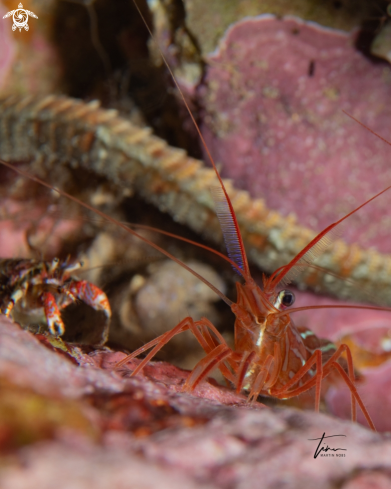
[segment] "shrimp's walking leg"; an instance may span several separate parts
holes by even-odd
[[[323,367],[324,371],[324,378],[330,373],[332,368],[337,370],[351,391],[351,413],[352,421],[356,421],[357,414],[356,411],[356,400],[360,407],[370,426],[374,428],[372,421],[360,397],[354,384],[355,380],[353,362],[352,355],[350,349],[346,344],[342,344],[324,365]],[[346,352],[348,368],[348,375],[338,363],[338,360],[341,356],[343,352]]]
[[[354,384],[354,373],[352,357],[349,347],[343,343],[327,362],[323,365],[321,379],[322,380],[328,376],[333,368],[338,371],[351,392],[352,400],[352,421],[356,421],[356,402],[358,403],[371,429],[377,431],[368,412]],[[285,399],[294,397],[308,390],[316,385],[318,393],[319,378],[318,371],[315,379],[311,379],[306,382],[302,386],[292,390],[289,390],[296,382],[302,378],[315,363],[314,358],[316,354],[321,356],[321,351],[317,349],[306,363],[284,387],[278,390],[271,390],[271,395],[281,399]],[[346,350],[348,362],[348,375],[337,361]]]
[[[314,386],[316,386],[315,401],[315,411],[319,411],[320,404],[321,384],[322,379],[325,377],[324,370],[322,364],[322,354],[320,350],[316,350],[303,366],[292,378],[286,385],[279,389],[271,389],[270,394],[280,399],[284,399],[296,396],[308,390]],[[315,378],[309,380],[299,387],[290,391],[288,390],[292,387],[305,376],[314,365],[316,365],[316,371]]]
[[[206,353],[208,353],[220,344],[226,344],[225,340],[220,333],[213,324],[207,318],[203,317],[199,322],[198,320],[195,324],[200,327],[201,334],[204,339],[208,345],[208,347],[204,346],[196,334],[197,333],[193,330],[197,328],[191,329],[197,338]],[[218,367],[225,379],[235,384],[236,379],[230,370],[228,366],[222,363]],[[235,373],[238,367],[238,361],[234,358],[239,356],[239,360],[241,360],[242,354],[234,353],[229,357],[226,360],[228,364]],[[211,335],[211,331],[215,335],[216,339]]]
[[[140,372],[149,361],[155,356],[158,351],[176,335],[182,332],[190,329],[206,353],[208,354],[216,349],[216,347],[223,345],[225,348],[229,348],[224,339],[214,326],[209,321],[204,318],[195,322],[190,316],[184,319],[176,326],[169,331],[161,335],[129,355],[116,364],[114,368],[118,368],[122,366],[132,359],[136,357],[151,348],[154,347],[132,373],[132,376]],[[227,376],[230,380],[234,381],[234,376],[224,364],[219,367],[223,370],[223,375]],[[217,338],[215,341],[208,333],[207,340],[204,336],[205,330],[204,328],[210,328]]]
[[[201,360],[198,363],[194,368],[185,383],[183,388],[183,392],[188,392],[194,389],[200,382],[210,372],[220,363],[225,359],[232,354],[232,349],[225,344],[221,344],[210,352]]]
[[[122,366],[145,351],[154,346],[152,350],[143,360],[136,368],[132,373],[131,376],[133,376],[143,369],[146,364],[155,356],[158,351],[176,335],[190,328],[190,322],[194,321],[189,317],[184,319],[173,328],[169,331],[161,335],[137,350],[127,356],[113,367],[116,369]]]
[[[280,371],[281,359],[281,352],[278,344],[274,342],[274,355],[269,354],[264,362],[260,365],[260,369],[250,391],[248,398],[249,402],[251,403],[256,400],[258,396],[264,388],[267,390],[269,386],[274,385],[277,379],[278,375]]]
[[[236,382],[236,391],[238,394],[241,392],[245,376],[250,365],[256,355],[255,351],[252,351],[245,356],[243,356],[238,372]]]
[[[190,328],[206,354],[208,354],[220,345],[228,346],[225,340],[215,327],[208,319],[203,317],[200,321],[193,322]],[[226,366],[222,361],[218,367],[224,378],[234,383],[235,377],[227,365]],[[235,370],[236,366],[236,363],[230,362],[228,357],[228,364]],[[215,336],[214,338],[211,334],[211,331]]]
[[[256,400],[259,394],[262,390],[265,384],[267,377],[270,368],[273,363],[274,359],[273,355],[268,355],[257,376],[248,397],[248,401],[251,403]]]

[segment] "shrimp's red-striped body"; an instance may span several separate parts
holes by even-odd
[[[304,266],[309,266],[329,243],[337,226],[360,209],[389,189],[387,188],[321,232],[288,264],[275,271],[270,277],[264,277],[262,290],[251,277],[241,234],[232,204],[212,157],[170,67],[162,55],[164,61],[173,78],[217,176],[220,186],[212,192],[231,263],[244,279],[244,284],[237,283],[237,302],[233,303],[223,296],[235,315],[235,348],[231,349],[213,325],[205,318],[194,322],[189,316],[171,330],[145,345],[121,361],[116,367],[124,365],[127,361],[152,348],[149,353],[134,371],[133,375],[140,371],[155,354],[175,335],[190,328],[205,351],[206,357],[197,364],[186,381],[184,390],[191,391],[213,368],[218,367],[225,378],[231,382],[239,393],[242,389],[249,392],[249,401],[255,400],[261,393],[281,399],[293,397],[315,387],[315,409],[319,411],[322,381],[335,369],[351,390],[352,420],[356,420],[356,403],[358,403],[372,429],[374,425],[354,385],[355,380],[352,356],[348,346],[344,345],[333,349],[332,343],[325,343],[326,348],[321,347],[322,341],[309,331],[298,331],[285,309],[293,304],[294,298],[291,292],[277,289],[290,283]],[[347,357],[347,371],[340,365],[339,361],[344,351]],[[328,350],[327,356],[323,356],[323,350]],[[314,343],[320,346],[313,351]]]
[[[221,296],[230,306],[236,317],[235,326],[235,348],[231,349],[210,321],[205,318],[194,322],[191,317],[186,318],[171,330],[145,345],[119,362],[117,368],[122,366],[132,359],[152,348],[148,354],[131,374],[136,375],[172,337],[186,330],[191,330],[207,354],[195,367],[189,376],[184,386],[184,391],[191,391],[217,366],[224,377],[232,383],[238,392],[244,390],[248,392],[250,401],[254,401],[260,394],[282,399],[294,397],[315,387],[315,409],[319,411],[322,381],[334,370],[338,373],[351,391],[352,409],[352,419],[356,420],[356,403],[358,403],[372,429],[374,425],[354,385],[355,380],[352,356],[347,345],[342,345],[337,348],[330,343],[319,339],[310,331],[297,329],[286,309],[293,304],[294,298],[292,293],[284,289],[278,292],[277,288],[288,284],[297,273],[321,252],[337,226],[362,207],[391,188],[390,186],[318,234],[289,264],[278,269],[269,277],[264,277],[262,290],[251,277],[240,233],[228,195],[225,200],[221,198],[221,192],[217,191],[216,201],[217,213],[220,220],[231,259],[226,258],[243,277],[245,284],[237,283],[237,302],[233,303],[225,297]],[[345,351],[347,358],[347,371],[340,365],[339,360]],[[290,309],[290,312],[318,307]],[[355,306],[338,306],[349,308]]]

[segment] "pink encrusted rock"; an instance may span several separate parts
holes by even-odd
[[[0,375],[10,379],[15,384],[31,388],[43,395],[56,395],[77,398],[90,394],[115,394],[126,392],[129,388],[140,389],[145,394],[149,392],[155,400],[165,396],[169,392],[180,393],[188,373],[164,362],[155,362],[155,368],[149,364],[139,376],[129,379],[130,374],[140,360],[133,360],[118,371],[113,371],[113,366],[125,357],[124,353],[105,349],[86,354],[76,347],[71,347],[71,356],[58,349],[54,350],[46,341],[47,347],[40,342],[37,336],[23,330],[3,316],[0,316]],[[179,397],[191,400],[192,409],[197,409],[197,396],[220,404],[247,406],[246,396],[238,395],[230,389],[204,382],[197,387],[192,396],[183,394]],[[259,404],[255,404],[256,409],[263,407]]]
[[[295,214],[300,224],[319,231],[340,218],[391,183],[391,169],[389,163],[390,147],[344,114],[343,110],[353,115],[386,138],[390,139],[391,108],[389,102],[391,91],[391,68],[385,64],[372,62],[355,49],[356,32],[348,33],[325,28],[296,18],[277,19],[271,15],[242,20],[230,27],[220,42],[218,49],[209,58],[204,85],[199,88],[199,101],[204,108],[202,129],[212,153],[217,162],[222,165],[222,175],[233,179],[236,186],[249,190],[252,196],[264,198],[269,208],[280,211],[284,215]],[[356,242],[365,247],[372,246],[383,252],[390,252],[390,221],[389,212],[391,195],[385,195],[349,219],[343,231],[343,238],[351,243]]]
[[[46,397],[49,406],[53,399],[78,403],[99,436],[89,436],[75,426],[46,435],[37,443],[25,441],[26,446],[11,450],[12,457],[3,461],[0,473],[0,486],[5,489],[30,487],[70,489],[75,487],[124,489],[138,487],[149,489],[170,487],[234,489],[259,489],[260,480],[264,489],[277,487],[330,489],[334,487],[352,487],[352,480],[365,481],[367,485],[391,483],[391,442],[389,438],[352,423],[321,414],[295,410],[290,408],[276,409],[245,405],[242,397],[225,388],[215,387],[205,381],[193,395],[183,394],[180,390],[187,373],[163,363],[151,363],[142,375],[128,379],[128,367],[114,373],[111,366],[125,355],[103,349],[89,354],[75,348],[70,350],[73,356],[44,345],[35,337],[4,318],[0,318],[0,378],[11,384]],[[324,440],[320,447],[340,448],[344,450],[323,452],[315,459],[315,453],[324,432],[325,436],[344,435]],[[331,455],[338,453],[346,457],[323,457],[324,453]],[[135,367],[136,360],[129,365]]]
[[[25,450],[20,455],[20,462],[23,466],[6,469],[0,476],[0,480],[3,489],[23,489],[37,487],[44,489],[50,489],[54,487],[61,489],[91,489],[132,489],[136,488],[151,489],[181,489],[185,487],[191,489],[200,488],[201,485],[187,477],[161,465],[153,463],[134,453],[117,449],[111,449],[88,445],[84,443],[81,447],[71,441],[53,442],[38,445]],[[207,489],[214,487],[210,485],[203,486]]]

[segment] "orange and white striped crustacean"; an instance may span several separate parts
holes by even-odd
[[[61,315],[61,310],[79,300],[96,310],[104,313],[109,322],[111,315],[111,310],[106,294],[95,285],[84,280],[78,280],[70,274],[80,267],[80,263],[69,263],[56,258],[51,261],[41,261],[30,259],[0,259],[0,312],[8,317],[12,316],[18,323],[18,318],[25,317],[28,322],[41,325],[45,324],[52,336],[60,336],[64,334],[65,328]]]

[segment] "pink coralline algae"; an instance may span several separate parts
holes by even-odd
[[[129,375],[137,360],[116,373],[111,367],[125,355],[106,349],[88,354],[73,347],[73,358],[35,337],[4,318],[0,317],[0,454],[12,455],[1,460],[0,484],[3,489],[32,487],[91,488],[180,488],[258,489],[261,480],[264,489],[276,487],[332,489],[338,479],[340,487],[388,487],[390,483],[391,442],[387,436],[374,433],[358,425],[313,412],[302,412],[291,408],[281,409],[266,408],[259,404],[249,406],[244,399],[228,389],[203,382],[192,395],[182,393],[181,388],[188,373],[161,362],[149,364],[143,373],[130,379]],[[344,435],[333,445],[334,438],[327,440],[330,447],[344,449],[345,458],[319,456],[313,459],[322,433],[329,435]],[[48,428],[37,434],[36,426],[27,419],[28,414]],[[12,411],[8,409],[11,397],[16,401],[20,399]],[[6,444],[7,439],[16,441],[16,448]]]
[[[389,101],[391,94],[391,69],[387,64],[375,63],[364,57],[355,47],[356,32],[348,33],[328,29],[293,18],[278,19],[272,16],[262,16],[241,21],[231,27],[221,41],[218,50],[210,56],[204,85],[199,88],[199,100],[205,111],[202,127],[213,156],[222,167],[222,175],[232,178],[236,186],[248,189],[253,197],[264,198],[268,206],[286,215],[295,214],[301,224],[318,231],[340,218],[391,183],[391,168],[389,164],[390,147],[344,114],[344,110],[390,140],[391,107]],[[342,236],[350,243],[357,241],[363,247],[373,246],[384,252],[390,252],[390,228],[389,205],[391,196],[385,195],[349,219]]]

